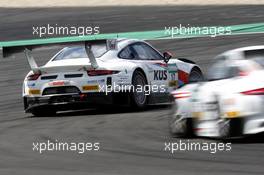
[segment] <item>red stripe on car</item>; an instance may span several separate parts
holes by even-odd
[[[178,74],[179,80],[185,83],[188,83],[189,81],[189,74],[181,70],[178,70]]]

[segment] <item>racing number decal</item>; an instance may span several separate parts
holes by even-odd
[[[177,80],[176,73],[178,72],[170,72],[170,80],[173,81]]]
[[[178,85],[178,80],[177,82],[178,78],[178,74],[177,65],[175,64],[170,64],[168,65],[169,73],[169,77],[170,75],[169,80],[169,87],[177,87]]]

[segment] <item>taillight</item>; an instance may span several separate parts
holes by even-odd
[[[87,72],[88,76],[96,76],[107,75],[116,74],[120,72],[121,71],[109,70],[88,70]]]
[[[264,88],[258,88],[260,89],[256,89],[242,92],[241,93],[245,95],[264,95]]]
[[[248,76],[249,74],[249,72],[244,71],[240,71],[239,74],[239,76]]]
[[[187,98],[190,97],[191,93],[190,95],[190,92],[176,92],[172,93],[172,94],[175,99],[183,98]]]
[[[32,81],[33,80],[37,80],[41,74],[39,73],[33,73],[35,74],[30,74],[27,78],[27,80]]]

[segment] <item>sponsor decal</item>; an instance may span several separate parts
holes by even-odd
[[[171,80],[173,81],[169,81],[169,87],[178,87],[178,83],[177,80]]]
[[[154,80],[167,80],[168,76],[167,75],[167,70],[154,70]]]
[[[30,95],[39,95],[40,94],[40,90],[38,89],[29,89],[28,92]]]
[[[27,86],[31,87],[35,87],[37,85],[34,83],[29,83],[28,81]]]
[[[99,90],[99,86],[97,85],[85,85],[87,86],[83,86],[82,89],[85,91],[98,91]]]
[[[70,83],[66,81],[54,81],[47,83],[51,86],[60,86],[69,85]]]
[[[170,79],[171,80],[173,81],[177,80],[178,76],[177,78],[177,72],[173,72],[175,73],[169,73]]]
[[[105,81],[105,79],[101,79],[97,80],[90,80],[86,82],[89,84],[93,84],[104,83]]]
[[[127,82],[128,82],[129,78],[129,76],[125,75],[118,75],[116,81],[118,84],[123,84]]]

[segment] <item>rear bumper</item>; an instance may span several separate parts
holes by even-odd
[[[243,134],[248,135],[262,133],[264,132],[264,114],[260,114],[262,115],[256,115],[245,117],[244,120]]]
[[[113,98],[113,94],[109,94],[107,95],[104,93],[84,93],[80,94],[57,95],[38,97],[24,97],[24,109],[26,113],[31,113],[34,109],[44,107],[52,107],[56,109],[58,111],[75,109],[82,108],[87,108],[88,106],[93,107],[93,106],[102,105],[113,104],[114,102]]]
[[[260,115],[245,116],[241,117],[235,118],[230,119],[230,137],[237,137],[262,133],[264,132],[264,115],[262,114]],[[209,137],[218,137],[219,135],[219,130],[218,120],[204,120],[206,121],[202,121],[196,122],[195,127],[195,131],[198,136]]]

